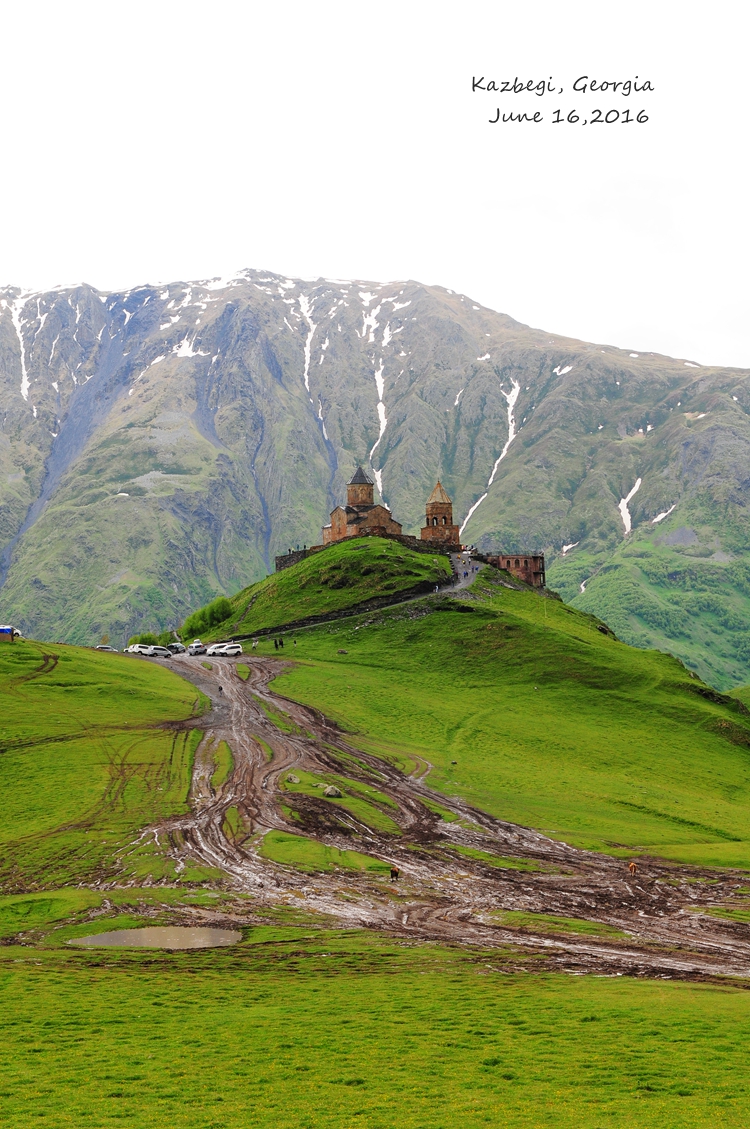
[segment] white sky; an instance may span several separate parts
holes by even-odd
[[[748,168],[750,97],[746,66],[748,8],[739,0],[518,1],[458,0],[297,0],[231,3],[158,0],[40,2],[0,0],[2,129],[0,282],[38,288],[84,280],[104,289],[225,274],[246,266],[307,278],[416,279],[453,288],[520,320],[562,334],[712,363],[750,366]],[[647,108],[647,125],[488,125],[497,105],[516,110]],[[547,78],[566,87],[564,97],[471,95],[471,76]],[[574,97],[569,85],[581,74],[604,79],[650,78],[655,94]]]

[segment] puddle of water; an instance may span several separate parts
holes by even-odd
[[[140,929],[117,930],[70,940],[69,944],[91,947],[138,947],[168,949],[190,949],[231,945],[241,940],[241,933],[235,930],[207,927],[145,927]]]

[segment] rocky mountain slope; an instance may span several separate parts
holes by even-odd
[[[574,341],[534,330],[450,290],[416,283],[306,282],[248,269],[233,278],[153,286],[107,295],[87,285],[41,293],[0,290],[0,614],[36,636],[94,643],[106,633],[118,642],[141,627],[173,624],[220,592],[232,593],[273,569],[273,556],[296,544],[319,542],[321,527],[358,461],[372,468],[382,496],[409,533],[419,529],[425,500],[438,475],[452,496],[465,539],[485,548],[542,549],[548,554],[548,580],[566,599],[602,616],[628,641],[674,651],[717,686],[750,681],[750,567],[746,497],[750,463],[750,390],[747,370],[704,368],[694,362]]]

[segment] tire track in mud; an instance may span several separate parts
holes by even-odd
[[[246,682],[237,677],[235,659],[220,658],[209,671],[197,660],[181,654],[169,665],[211,698],[212,711],[187,723],[205,731],[195,758],[189,812],[149,830],[181,870],[189,860],[222,870],[236,890],[251,893],[254,914],[286,903],[327,915],[343,927],[368,927],[406,937],[490,948],[511,946],[541,959],[534,966],[592,972],[702,979],[713,976],[750,977],[750,926],[711,915],[712,907],[740,899],[746,878],[739,872],[713,871],[651,859],[639,859],[639,874],[632,878],[625,861],[574,848],[531,829],[494,818],[460,799],[431,790],[426,782],[429,762],[418,763],[409,777],[386,761],[349,744],[337,726],[318,711],[271,692],[269,683],[290,664],[271,658],[242,658],[250,673]],[[337,870],[309,875],[270,861],[259,854],[263,836],[272,829],[305,835],[330,847],[359,851],[400,869],[398,883],[363,872]],[[282,779],[297,769],[323,777],[334,774],[382,793],[390,803],[380,809],[399,825],[400,835],[378,831],[343,806],[320,797],[282,791]],[[549,934],[529,923],[520,927],[502,918],[505,910],[583,920],[621,931],[622,935]],[[224,785],[212,790],[213,750],[224,740],[233,752],[234,768]],[[245,827],[245,838],[226,833],[225,820],[230,807],[238,810]],[[460,853],[460,848],[503,856],[511,865],[500,867]],[[281,804],[293,805],[301,822],[286,819]],[[428,808],[431,802],[455,817],[450,823]]]

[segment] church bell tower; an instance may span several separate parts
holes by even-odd
[[[459,527],[453,524],[452,507],[451,500],[438,480],[436,485],[426,504],[426,523],[421,532],[421,541],[434,542],[445,548],[457,548],[460,543]]]

